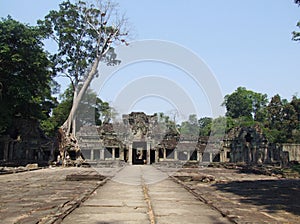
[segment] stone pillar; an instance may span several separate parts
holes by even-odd
[[[252,163],[251,162],[253,161],[252,152],[254,149],[249,143],[247,147],[246,146],[248,153],[248,162]]]
[[[115,148],[112,148],[112,160],[115,160]]]
[[[157,148],[155,151],[155,162],[159,162],[159,150]]]
[[[166,160],[166,149],[164,147],[163,152],[163,159]]]
[[[209,162],[213,162],[213,153],[210,152],[209,155]]]
[[[41,151],[38,151],[38,160],[43,160]]]
[[[224,157],[225,153],[224,149],[222,150],[221,150],[219,154],[220,158],[220,162],[225,162],[225,155]]]
[[[187,161],[189,161],[191,156],[191,155],[190,151],[187,151]]]
[[[128,162],[131,166],[132,164],[132,152],[133,154],[132,147],[132,143],[129,143],[128,157]]]
[[[150,165],[150,157],[151,159],[150,155],[151,153],[150,149],[151,151],[151,146],[150,142],[147,142],[147,156],[146,161],[147,159],[147,165]]]
[[[270,162],[274,162],[274,156],[273,149],[270,147],[266,147],[268,151],[269,149],[270,153]]]
[[[5,141],[4,149],[3,160],[6,161],[8,160],[9,150],[9,144],[10,142],[9,141]]]
[[[268,151],[267,148],[263,148],[264,154],[264,158],[263,162],[265,163],[269,161],[268,155]]]
[[[202,162],[202,153],[199,151],[197,151],[197,161]]]
[[[176,148],[174,150],[174,160],[178,160],[178,152]]]
[[[256,150],[257,152],[256,148],[257,150],[256,146],[254,146],[250,148],[251,154],[250,152],[251,155],[250,162],[254,162],[255,164],[256,160]]]
[[[105,160],[104,154],[105,156],[104,151],[105,149],[104,148],[100,150],[100,160]]]
[[[90,153],[90,160],[93,161],[94,159],[94,150],[92,149]]]
[[[14,148],[15,143],[13,140],[10,144],[8,155],[8,161],[12,161],[13,160]]]
[[[120,147],[119,150],[119,159],[121,160],[125,160],[124,157],[124,151],[125,149]]]
[[[25,156],[26,158],[24,159],[28,160],[32,158],[29,158],[29,149],[27,148],[25,152]]]

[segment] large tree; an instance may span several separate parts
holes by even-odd
[[[287,100],[283,99],[278,95],[273,96],[270,102],[267,107],[267,118],[265,121],[265,132],[271,142],[283,143],[286,142],[298,142],[299,134],[299,116],[297,110],[297,98],[293,97],[292,101],[288,102]]]
[[[199,128],[199,135],[202,136],[209,136],[211,132],[211,128],[213,120],[212,118],[208,117],[203,117],[198,120]]]
[[[59,11],[50,11],[43,21],[39,21],[39,24],[49,36],[55,40],[58,45],[58,49],[57,53],[53,55],[52,59],[55,64],[54,69],[58,74],[63,75],[69,78],[73,89],[73,97],[72,106],[68,116],[61,128],[62,140],[61,148],[62,156],[65,148],[69,148],[71,144],[75,142],[75,145],[71,146],[76,148],[75,126],[76,122],[76,113],[80,103],[92,80],[98,72],[97,68],[100,62],[104,60],[110,60],[109,64],[118,63],[113,48],[114,44],[121,43],[127,44],[123,38],[128,35],[125,17],[119,14],[117,5],[109,1],[98,1],[93,4],[87,3],[80,1],[72,3],[68,0],[59,5]]]
[[[197,116],[196,114],[191,114],[188,119],[187,121],[183,121],[181,124],[180,130],[180,134],[187,137],[198,137],[199,135],[199,125],[198,121]]]
[[[225,105],[227,111],[226,115],[234,119],[244,117],[252,119],[252,118],[256,121],[261,121],[263,120],[265,115],[264,110],[265,107],[268,101],[267,99],[267,95],[248,90],[244,87],[238,87],[236,91],[231,94],[229,94],[225,96],[223,105]]]
[[[297,123],[296,128],[292,131],[292,135],[294,140],[295,141],[293,142],[300,143],[300,98],[296,97],[298,96],[293,96],[292,101],[289,103],[293,106],[296,113],[297,119]]]
[[[11,125],[13,120],[17,117],[27,119],[32,119],[43,120],[47,118],[53,106],[51,95],[51,76],[50,63],[44,50],[42,41],[43,37],[42,32],[36,27],[25,25],[9,17],[0,21],[0,118],[0,133],[6,131]]]

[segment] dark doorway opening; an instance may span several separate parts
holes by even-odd
[[[156,151],[154,150],[150,150],[150,164],[157,162],[155,160],[155,155]]]
[[[128,160],[128,150],[126,149],[124,149],[124,161],[127,162]]]
[[[133,142],[132,149],[132,163],[133,165],[137,165],[146,164],[147,156],[147,143],[145,142]]]
[[[118,159],[120,158],[120,152],[119,148],[115,148],[115,158]]]
[[[195,161],[197,161],[197,152],[198,151],[194,150],[191,155],[190,158],[190,160]]]
[[[4,158],[4,142],[2,145],[0,142],[0,160],[3,160]]]
[[[216,154],[214,158],[213,157],[213,162],[220,162],[220,154],[218,154],[220,153]]]

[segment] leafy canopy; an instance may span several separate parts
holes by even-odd
[[[126,36],[127,32],[121,33],[120,27],[127,21],[120,19],[112,19],[112,17],[118,17],[116,9],[117,5],[111,2],[102,3],[102,1],[97,1],[97,5],[92,4],[81,1],[74,3],[68,0],[61,3],[58,11],[51,10],[44,20],[39,20],[38,23],[41,28],[47,36],[55,40],[57,44],[58,48],[57,52],[51,58],[54,63],[54,68],[55,72],[69,78],[74,89],[78,86],[80,82],[84,82],[85,80],[91,65],[95,59],[99,57],[104,60],[114,54],[113,50],[110,46],[112,42],[118,41],[123,42],[122,36]],[[105,53],[109,54],[105,57]]]
[[[293,37],[291,38],[296,41],[300,41],[300,32],[295,31],[293,32],[292,33]],[[295,3],[299,5],[300,7],[300,0],[295,0]],[[297,24],[297,27],[300,28],[300,20]]]
[[[50,69],[51,65],[44,50],[42,41],[43,37],[41,30],[36,27],[28,26],[14,20],[10,17],[0,20],[0,91],[0,133],[6,131],[15,117],[30,118],[42,120],[48,117],[53,105],[51,94],[51,75],[52,73]]]
[[[223,105],[226,107],[227,111],[226,115],[229,117],[236,119],[237,118],[244,117],[252,119],[253,118],[254,120],[261,121],[264,119],[264,113],[263,109],[266,105],[268,101],[267,99],[267,95],[248,90],[244,87],[238,87],[236,91],[231,94],[229,94],[225,96]]]

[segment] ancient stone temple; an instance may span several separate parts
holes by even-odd
[[[216,149],[206,151],[209,155],[205,156],[205,151],[207,144],[207,138],[191,139],[182,136],[175,130],[168,129],[161,125],[156,114],[152,115],[147,115],[142,112],[132,112],[131,114],[123,115],[122,122],[113,124],[107,123],[99,127],[94,126],[82,127],[77,135],[82,153],[85,159],[90,163],[95,162],[118,163],[125,162],[129,164],[145,164],[174,162],[181,163],[185,163],[188,161],[193,161],[198,162],[202,161],[204,157],[207,157],[209,162],[213,161],[214,156]]]
[[[290,161],[300,161],[300,144],[276,144],[268,142],[266,138],[259,127],[237,127],[231,130],[223,138],[211,137],[185,136],[180,134],[175,128],[166,127],[164,123],[159,121],[157,114],[151,115],[147,115],[142,112],[133,112],[130,114],[123,115],[119,122],[109,123],[105,123],[100,126],[82,126],[77,133],[81,154],[88,163],[100,163],[108,166],[126,163],[131,164],[150,164],[157,163],[170,165],[174,164],[179,166],[188,162],[196,163],[223,162],[230,162],[235,163],[240,162],[252,164],[271,163],[282,163],[286,164]],[[39,127],[39,123],[34,120],[15,119],[12,128],[4,135],[0,136],[0,164],[17,165],[24,165],[30,163],[37,163],[45,165],[52,161],[56,161],[58,154],[58,147],[53,139],[47,138]],[[81,164],[82,160],[77,163],[78,156],[75,151],[68,151],[68,157],[77,164]]]
[[[269,143],[265,136],[263,134],[260,128],[257,126],[255,127],[238,127],[231,130],[226,136],[224,141],[223,150],[222,150],[226,156],[228,162],[241,162],[257,164],[264,163],[272,163],[280,160],[281,155],[282,156],[282,149],[274,144]]]

